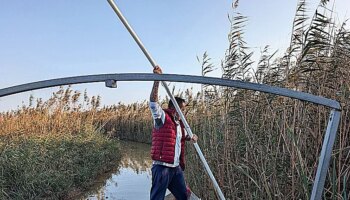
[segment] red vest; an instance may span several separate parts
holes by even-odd
[[[175,149],[176,141],[176,124],[174,120],[174,115],[177,110],[171,109],[164,109],[165,113],[165,119],[164,124],[160,129],[153,128],[152,133],[152,139],[151,154],[152,160],[164,162],[171,164],[174,164]],[[185,169],[185,161],[184,157],[185,145],[185,139],[186,139],[185,135],[184,126],[180,119],[180,123],[182,132],[181,146],[180,161],[180,165],[183,170]]]

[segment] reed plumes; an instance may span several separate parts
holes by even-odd
[[[115,140],[110,140],[97,130],[98,124],[98,119],[102,119],[105,116],[98,112],[99,97],[92,97],[90,101],[85,93],[85,102],[79,103],[80,92],[73,92],[70,87],[64,89],[63,87],[56,91],[49,100],[45,101],[38,99],[34,103],[34,97],[30,97],[29,106],[24,106],[20,109],[13,111],[1,114],[0,139],[0,199],[69,199],[74,198],[87,188],[92,185],[95,178],[100,174],[105,172],[118,165],[120,158],[118,142]]]
[[[141,142],[146,143],[150,143],[151,139],[150,134],[144,134],[149,133],[152,129],[152,119],[150,115],[149,116],[150,110],[149,112],[148,102],[144,101],[140,103],[134,103],[126,105],[119,102],[117,105],[103,108],[100,113],[113,112],[108,115],[112,117],[107,121],[103,122],[103,118],[100,123],[104,123],[104,130],[111,135],[112,135],[121,139]]]
[[[193,124],[214,122],[212,130],[214,134],[208,134],[208,128],[199,129],[197,133],[207,133],[205,137],[201,138],[211,148],[207,150],[215,172],[227,196],[231,198],[254,199],[308,199],[315,173],[328,115],[330,111],[323,107],[275,96],[253,92],[222,88],[222,98],[217,98],[215,103],[225,107],[224,111],[216,111],[212,104],[206,104],[203,108],[211,110],[215,117],[204,115]],[[300,14],[305,8],[305,2],[299,1],[291,47],[286,56],[273,62],[269,62],[274,54],[269,55],[267,49],[264,50],[254,77],[257,82],[290,88],[338,100],[342,105],[342,118],[339,136],[334,152],[323,198],[342,199],[349,195],[350,187],[343,181],[348,179],[349,164],[348,149],[350,145],[349,140],[349,79],[349,54],[350,46],[348,41],[350,32],[344,28],[344,24],[337,28],[329,17],[324,13],[325,3],[320,4],[308,27],[304,24],[306,17]],[[232,32],[231,43],[225,60],[223,64],[223,77],[228,78],[250,80],[249,68],[250,62],[242,63],[249,60],[249,54],[245,53],[246,48],[241,48],[245,43],[240,41],[241,29],[236,27]],[[194,177],[190,182],[198,187],[199,191],[204,191],[201,196],[208,196],[208,191],[210,185],[208,181],[200,181],[197,177],[205,176],[204,172],[198,174],[190,171]],[[232,19],[235,25],[240,24],[243,18],[239,16]],[[197,172],[201,165],[197,165],[192,169]],[[206,190],[201,190],[204,184]],[[296,40],[301,38],[306,40]]]

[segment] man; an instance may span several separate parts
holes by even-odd
[[[152,184],[150,198],[152,200],[160,200],[164,199],[167,187],[177,200],[187,200],[187,190],[184,178],[183,171],[185,167],[185,161],[184,156],[185,152],[185,140],[190,141],[197,142],[198,137],[194,134],[192,138],[186,133],[184,126],[170,99],[168,109],[162,109],[158,103],[158,95],[159,81],[154,81],[154,82],[150,97],[150,107],[154,121],[154,127],[152,133],[152,139],[151,156],[153,161],[152,172]],[[185,108],[185,100],[176,96],[176,100],[182,112]],[[162,74],[162,69],[157,65],[152,72],[158,74]]]

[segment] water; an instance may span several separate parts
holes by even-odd
[[[121,148],[123,155],[120,166],[107,180],[101,180],[103,186],[98,186],[94,190],[97,192],[93,192],[84,199],[93,200],[138,200],[149,199],[150,190],[151,186],[151,169],[152,161],[150,158],[150,145],[139,143],[131,142],[127,142],[121,141]]]

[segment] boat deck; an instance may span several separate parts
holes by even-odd
[[[164,199],[165,200],[176,200],[174,196],[170,193],[171,194],[166,195]],[[191,192],[191,196],[190,196],[189,200],[200,200],[200,198],[196,196],[193,192]]]

